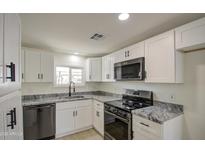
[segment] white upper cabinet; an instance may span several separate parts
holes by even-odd
[[[53,82],[54,70],[54,58],[52,54],[50,53],[37,51],[33,49],[30,49],[26,48],[25,51],[25,72],[24,81],[27,82]]]
[[[20,51],[21,45],[20,32],[21,34],[20,27],[20,19],[18,15],[16,14],[0,14],[0,96],[2,96],[18,89],[21,87],[20,80]]]
[[[25,82],[38,82],[42,81],[40,79],[40,68],[41,64],[40,62],[41,58],[39,57],[41,57],[41,53],[39,52],[28,50],[26,50],[25,55]]]
[[[6,67],[6,82],[20,83],[20,44],[21,46],[20,39],[20,22],[19,18],[17,14],[7,14],[5,15],[4,28],[4,60]],[[13,80],[8,77],[14,76],[12,74],[12,63],[16,66],[14,66],[15,70],[14,72],[15,76],[15,81],[11,81]],[[10,65],[11,67],[9,67]]]
[[[115,63],[124,61],[133,59],[141,57],[144,57],[144,41],[142,42],[140,42],[133,45],[120,50],[121,51],[118,51],[114,53],[115,55]]]
[[[195,21],[184,25],[177,28],[175,30],[176,38],[175,36],[176,45],[176,49],[184,51],[194,50],[202,48],[205,48],[205,18],[201,18],[201,19]]]
[[[169,31],[151,38],[145,41],[145,63],[146,77],[145,81],[147,82],[160,83],[178,83],[183,82],[183,53],[181,53],[175,50],[174,37],[174,30],[170,30],[172,31]]]
[[[52,55],[49,53],[44,52],[46,53],[41,53],[41,76],[42,82],[53,82],[54,72],[54,59],[53,55]]]
[[[107,55],[103,57],[102,58],[102,81],[105,82],[112,82],[116,81],[114,79],[114,54],[111,54]]]
[[[86,61],[86,81],[90,81],[99,82],[102,80],[102,58],[88,58]]]

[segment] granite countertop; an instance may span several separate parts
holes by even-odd
[[[182,105],[172,104],[170,103],[154,102],[154,105],[149,107],[134,110],[132,113],[143,118],[150,120],[157,123],[162,124],[167,121],[176,117],[182,114],[183,114],[183,107]]]
[[[65,98],[69,96],[67,95],[62,95],[64,96],[59,95],[58,97],[58,95],[54,95],[43,97],[37,97],[37,98],[29,96],[31,97],[26,99],[23,98],[22,100],[22,104],[23,106],[38,105],[44,104],[59,103],[73,101],[89,99],[94,99],[103,103],[106,102],[115,100],[119,100],[122,98],[119,96],[113,95],[109,96],[111,95],[94,94],[81,94],[77,95],[74,95],[73,94],[74,98]],[[84,96],[82,97],[76,98],[75,97],[76,96]]]

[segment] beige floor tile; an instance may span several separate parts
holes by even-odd
[[[57,139],[60,140],[103,140],[103,137],[97,132],[93,129],[89,129],[89,130],[84,131],[70,135],[59,138]]]

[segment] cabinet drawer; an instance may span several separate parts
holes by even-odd
[[[76,107],[82,107],[91,106],[92,104],[92,100],[91,99],[88,99],[84,100],[74,101],[76,105]]]
[[[92,103],[90,99],[85,100],[73,101],[68,102],[60,103],[58,103],[56,105],[56,109],[58,110],[71,108],[82,107],[91,106]]]
[[[64,109],[75,108],[76,107],[76,103],[74,102],[65,102],[61,103],[57,103],[56,106],[56,110],[60,110]]]
[[[95,109],[103,110],[103,108],[104,104],[100,102],[94,100],[94,105]]]
[[[140,117],[135,115],[133,115],[133,130],[135,134],[135,132],[137,133],[144,134],[146,136],[156,136],[160,138],[162,133],[162,126],[159,124],[155,123],[151,121]]]
[[[146,132],[139,131],[135,131],[133,134],[133,140],[159,140],[162,138],[160,137]]]

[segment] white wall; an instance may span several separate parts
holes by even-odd
[[[185,120],[184,127],[184,139],[205,139],[205,50],[201,50],[203,51],[191,52],[185,54],[185,84],[150,84],[139,82],[126,82],[106,83],[100,84],[100,90],[109,91],[107,92],[123,93],[125,88],[137,89],[152,90],[155,94],[154,96],[155,100],[159,100],[162,101],[175,103],[184,105]],[[175,96],[174,100],[170,99],[171,94]]]
[[[68,92],[68,87],[55,87],[53,83],[23,83],[22,86],[22,95],[39,94],[60,93],[63,92]],[[54,66],[58,65],[61,66],[65,66],[80,67],[84,68],[84,73],[85,71],[85,68],[86,58],[84,57],[72,55],[59,53],[52,53],[54,56]],[[85,83],[85,85],[83,86],[76,87],[76,91],[78,92],[85,91],[90,91],[95,90],[97,89],[97,85],[94,83]],[[84,74],[84,80],[85,78],[85,73]],[[39,48],[38,50],[40,50]]]

